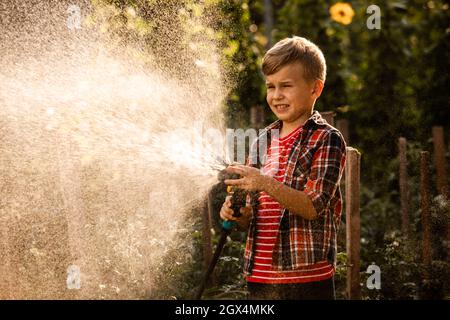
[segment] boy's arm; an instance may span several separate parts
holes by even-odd
[[[324,137],[323,142],[314,155],[309,176],[305,186],[304,192],[310,199],[317,213],[318,217],[323,216],[329,206],[330,201],[339,185],[341,177],[345,167],[346,149],[345,142],[341,134],[337,131],[331,131]]]
[[[301,191],[291,188],[283,183],[278,181],[271,177],[266,176],[267,179],[262,180],[264,181],[262,186],[263,190],[280,203],[284,208],[288,209],[291,213],[299,215],[305,219],[310,220],[317,219],[318,215],[316,210],[311,200],[305,192]]]
[[[236,185],[244,189],[265,191],[291,212],[299,215],[306,219],[311,220],[315,219],[323,215],[339,183],[342,172],[344,168],[345,158],[345,143],[340,135],[337,132],[333,131],[326,135],[321,145],[316,152],[312,161],[310,173],[304,191],[300,191],[292,188],[278,181],[271,177],[263,175],[257,169],[243,166],[229,167],[229,171],[241,174],[243,178],[236,180],[228,180],[224,182],[231,185]]]

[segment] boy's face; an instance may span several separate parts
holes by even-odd
[[[294,63],[282,67],[279,71],[266,77],[267,97],[267,101],[271,109],[280,120],[285,124],[300,125],[310,117],[315,100],[319,97],[323,87],[323,83],[319,80],[313,81],[305,81],[303,74],[303,68],[301,63]]]

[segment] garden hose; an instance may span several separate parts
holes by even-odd
[[[204,290],[207,282],[215,267],[228,237],[236,223],[230,220],[228,221],[223,221],[221,226],[222,226],[221,234],[215,251],[207,270],[201,283],[196,294],[195,299],[200,300]],[[231,208],[233,211],[233,217],[241,217],[240,208],[245,207],[246,203],[246,197],[247,195],[245,191],[236,187],[228,186],[227,191],[228,195],[232,197],[230,198],[231,204]],[[236,179],[240,177],[238,175],[226,173],[223,169],[223,171],[219,172],[219,180],[232,179]]]

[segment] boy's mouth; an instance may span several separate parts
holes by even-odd
[[[280,112],[282,112],[288,109],[289,105],[287,104],[279,104],[275,105],[276,110]]]

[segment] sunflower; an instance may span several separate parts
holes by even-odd
[[[332,19],[339,23],[346,25],[350,24],[352,21],[353,17],[355,13],[352,7],[349,3],[337,2],[339,3],[337,3],[330,7],[329,11]]]

